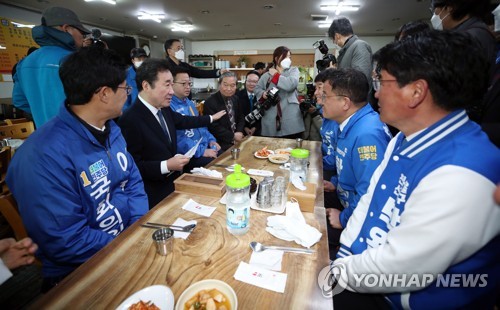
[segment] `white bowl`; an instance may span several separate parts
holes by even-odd
[[[238,305],[237,298],[235,291],[226,283],[222,281],[214,279],[207,279],[195,283],[188,287],[180,296],[177,301],[175,306],[175,310],[184,310],[184,304],[191,298],[201,290],[205,290],[216,289],[223,293],[229,300],[231,306],[231,310],[237,310]]]
[[[154,285],[145,288],[137,292],[130,296],[123,302],[117,307],[117,310],[125,310],[129,309],[132,305],[140,301],[146,302],[150,301],[154,303],[156,306],[162,310],[172,310],[174,307],[174,296],[171,290],[167,286],[161,285]]]

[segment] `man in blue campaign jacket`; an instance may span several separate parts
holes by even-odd
[[[56,115],[64,101],[65,97],[62,84],[58,74],[59,66],[64,57],[82,47],[86,41],[83,36],[91,32],[83,26],[75,13],[68,9],[60,7],[50,7],[43,12],[42,19],[42,24],[32,29],[32,35],[35,42],[42,47],[20,61],[17,66],[17,71],[13,78],[15,82],[12,97],[14,106],[32,114],[36,126],[39,127]]]
[[[367,192],[360,200],[341,237],[341,245],[335,265],[340,271],[340,284],[350,290],[334,296],[335,309],[352,306],[353,302],[382,293],[390,300],[392,307],[410,309],[492,309],[498,290],[498,281],[500,274],[500,209],[493,200],[493,192],[500,179],[500,151],[488,139],[477,124],[469,120],[465,108],[481,98],[488,86],[488,62],[481,54],[472,38],[457,32],[430,31],[392,43],[381,49],[374,86],[379,101],[381,120],[402,130],[389,144],[383,161],[374,173]],[[362,281],[360,277],[369,277],[370,281]],[[367,294],[353,294],[348,291]]]
[[[176,129],[177,137],[177,149],[181,154],[185,154],[201,140],[196,149],[195,153],[188,164],[183,169],[189,172],[192,168],[199,167],[203,167],[217,157],[218,152],[221,148],[214,137],[209,131],[207,127],[198,127],[200,128]],[[191,91],[191,83],[189,74],[186,69],[180,67],[172,70],[174,80],[173,85],[174,95],[170,104],[172,110],[180,114],[187,116],[198,116],[199,114],[193,102],[188,97]]]
[[[367,102],[368,84],[366,78],[361,71],[346,68],[337,70],[326,70],[323,76],[323,86],[324,100],[322,100],[323,110],[323,117],[333,120],[339,125],[336,135],[335,157],[337,174],[330,182],[324,181],[325,191],[337,190],[337,196],[345,209],[341,211],[333,208],[328,210],[329,221],[333,228],[339,229],[345,227],[360,198],[366,191],[372,174],[382,160],[384,152],[391,137],[386,126],[380,120],[379,116]]]
[[[129,91],[125,83],[126,65],[117,53],[97,47],[89,47],[70,55],[61,66],[60,73],[67,99],[57,116],[34,132],[14,155],[7,174],[7,183],[17,201],[23,222],[30,236],[39,246],[37,256],[41,259],[44,279],[43,290],[47,290],[96,253],[123,231],[148,211],[148,203],[141,177],[132,157],[127,151],[126,144],[118,126],[111,119],[119,116]]]

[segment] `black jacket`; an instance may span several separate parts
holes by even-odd
[[[157,119],[145,105],[138,99],[133,106],[121,116],[118,122],[127,143],[127,149],[134,159],[142,176],[149,202],[150,209],[160,202],[164,198],[174,191],[174,186],[173,181],[180,175],[180,171],[165,175],[161,174],[160,162],[174,156],[177,152],[177,140],[176,129],[184,129],[202,127],[207,127],[210,123],[210,115],[196,117],[190,116],[184,116],[171,110],[169,107],[162,109],[163,116],[167,124],[171,139],[171,144],[163,131]]]
[[[228,113],[220,119],[220,120],[209,125],[208,128],[223,150],[226,150],[234,144],[234,134],[231,128],[231,124]],[[224,99],[219,91],[208,98],[205,102],[203,112],[205,114],[211,115],[223,110],[227,111]],[[240,106],[238,102],[238,97],[235,95],[230,98],[233,103],[233,107],[236,123],[236,128],[235,132],[240,132],[244,133],[244,126],[245,124],[244,119],[240,110]]]

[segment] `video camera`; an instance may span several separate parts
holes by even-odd
[[[323,55],[323,59],[316,61],[316,66],[318,70],[318,71],[322,71],[329,67],[331,63],[335,65],[337,61],[336,58],[333,54],[329,54],[328,51],[329,51],[328,47],[324,41],[325,40],[320,40],[313,43],[313,47],[318,49]]]
[[[253,124],[261,119],[264,115],[266,110],[268,110],[271,106],[275,106],[279,101],[280,99],[278,95],[279,90],[277,87],[273,87],[267,91],[267,99],[263,99],[263,96],[255,105],[254,110],[249,113],[249,114],[245,116],[245,120],[249,125],[253,125]]]
[[[100,30],[100,29],[95,28],[91,30],[91,35],[92,45],[97,45],[95,46],[106,48],[106,44],[100,39],[102,35],[102,33]]]

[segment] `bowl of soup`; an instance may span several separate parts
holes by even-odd
[[[195,283],[190,286],[181,294],[176,303],[175,310],[205,309],[210,310],[210,309],[219,310],[236,310],[238,306],[237,297],[232,287],[222,281],[214,279],[207,279]]]

